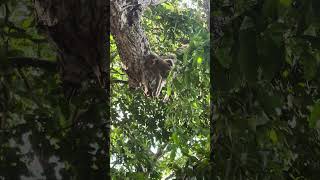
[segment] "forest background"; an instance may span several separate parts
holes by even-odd
[[[109,162],[105,157],[109,149],[105,147],[107,137],[104,131],[106,120],[101,118],[102,115],[111,119],[110,149],[111,175],[114,179],[163,179],[167,178],[242,179],[304,179],[317,180],[320,176],[320,141],[319,137],[320,117],[319,86],[320,40],[319,36],[320,0],[239,0],[235,1],[223,0],[211,1],[211,35],[210,39],[203,1],[169,1],[146,10],[141,21],[153,51],[163,54],[174,53],[177,57],[176,66],[170,75],[159,99],[146,98],[140,90],[134,91],[128,89],[126,75],[122,70],[120,60],[114,40],[111,35],[110,61],[111,107],[101,102],[92,101],[91,97],[105,97],[102,91],[89,87],[78,97],[69,102],[65,100],[61,80],[56,67],[56,50],[42,33],[37,31],[32,2],[28,0],[1,0],[0,6],[0,179],[88,179],[101,176],[107,169]],[[74,121],[80,116],[84,121]],[[167,95],[169,100],[162,100]]]
[[[6,179],[89,179],[101,176],[102,172],[106,170],[109,164],[103,155],[105,139],[100,127],[101,123],[99,112],[110,114],[111,124],[110,161],[111,175],[113,179],[155,179],[191,176],[208,176],[209,154],[210,147],[209,134],[209,102],[210,98],[209,87],[209,34],[207,20],[201,11],[203,4],[199,2],[185,1],[172,1],[147,9],[143,15],[142,24],[153,51],[162,54],[171,53],[176,54],[177,58],[174,69],[167,80],[167,85],[158,99],[146,98],[141,90],[133,91],[128,89],[127,76],[123,70],[113,37],[110,35],[110,60],[111,112],[104,104],[98,103],[89,98],[103,93],[87,85],[81,95],[74,98],[70,101],[66,101],[61,84],[62,80],[56,67],[57,60],[56,47],[51,45],[47,36],[37,30],[37,23],[34,16],[34,7],[32,2],[28,0],[19,1],[9,0],[0,2],[1,51],[1,75],[0,96],[1,100],[0,177]],[[164,101],[165,96],[170,97]],[[79,116],[82,120],[78,121]]]

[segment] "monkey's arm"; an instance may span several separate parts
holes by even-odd
[[[161,88],[162,90],[162,86],[163,82],[162,84],[163,78],[160,73],[158,73],[156,81],[156,88],[154,93],[153,91],[153,96],[158,97],[160,94]]]

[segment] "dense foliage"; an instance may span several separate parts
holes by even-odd
[[[119,179],[126,177],[130,179],[163,179],[167,177],[181,179],[185,177],[208,177],[209,137],[209,98],[209,33],[206,29],[206,20],[200,12],[202,8],[194,4],[194,8],[185,6],[179,1],[169,1],[146,11],[142,22],[153,51],[163,55],[172,53],[177,55],[176,65],[167,81],[167,85],[162,92],[162,96],[158,99],[145,98],[141,90],[133,91],[128,89],[126,76],[122,70],[119,58],[114,43],[111,47],[112,63],[111,67],[112,83],[112,105],[111,158],[112,178]]]
[[[220,39],[216,40],[213,64],[213,93],[214,107],[213,116],[215,132],[213,140],[214,152],[213,166],[215,179],[257,179],[261,180],[286,179],[302,179],[315,180],[320,178],[320,110],[319,97],[320,73],[319,69],[320,57],[320,1],[316,0],[239,0],[235,1],[219,0],[210,4],[214,9],[211,14],[221,20],[224,25],[220,31]]]
[[[29,0],[6,0],[0,2],[0,179],[97,179],[102,176],[109,164],[106,160],[105,153],[109,151],[106,144],[105,123],[110,113],[105,95],[101,90],[93,88],[88,84],[69,102],[65,100],[61,86],[61,80],[58,74],[56,50],[48,41],[47,37],[37,31],[32,4]],[[128,89],[125,74],[122,70],[120,61],[115,45],[111,44],[111,51],[112,63],[111,68],[112,106],[111,110],[112,130],[111,142],[112,148],[110,152],[112,173],[113,179],[160,179],[166,177],[201,177],[208,176],[209,135],[209,34],[205,26],[206,19],[199,13],[200,9],[191,8],[184,8],[180,1],[170,1],[145,12],[143,23],[152,48],[156,52],[162,54],[173,53],[177,55],[176,67],[171,75],[160,99],[150,99],[143,96],[141,91],[133,91]]]
[[[213,177],[209,177],[208,167],[209,143],[209,36],[203,15],[202,2],[186,8],[177,0],[169,1],[146,11],[142,22],[153,51],[163,54],[173,53],[177,55],[176,66],[168,78],[167,85],[159,99],[145,98],[140,90],[134,91],[128,89],[126,75],[122,70],[120,61],[114,41],[111,47],[111,84],[112,90],[111,111],[105,103],[107,98],[101,91],[88,86],[68,103],[63,96],[60,78],[57,73],[55,48],[50,45],[47,39],[36,31],[31,0],[0,0],[0,179],[45,179],[88,179],[99,176],[108,165],[104,153],[108,152],[103,122],[110,116],[112,121],[111,148],[110,154],[113,179],[159,179],[168,177],[180,179],[184,178],[231,179],[305,179],[316,180],[320,178],[320,103],[319,99],[320,27],[320,0],[218,0],[211,3],[213,19],[221,21],[222,28],[213,34],[212,82],[213,124],[214,131],[211,142],[213,146]],[[16,57],[31,57],[36,59],[21,59]]]

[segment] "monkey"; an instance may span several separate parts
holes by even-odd
[[[165,84],[166,79],[169,74],[170,70],[174,67],[174,63],[173,59],[163,59],[154,53],[152,51],[151,53],[145,56],[145,69],[150,72],[145,74],[145,75],[150,77],[145,77],[148,78],[152,78],[152,81],[149,82],[151,82],[150,87],[152,87],[152,91],[151,94],[148,90],[148,88],[145,84],[145,94],[150,95],[154,97],[158,97],[160,94],[161,89],[162,89]]]

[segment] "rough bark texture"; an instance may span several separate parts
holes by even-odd
[[[215,53],[217,49],[218,49],[221,42],[221,38],[223,35],[223,27],[229,23],[232,16],[230,14],[230,18],[215,15],[212,13],[220,9],[219,1],[215,1],[211,0],[210,7],[211,16],[210,17],[210,39],[211,49],[210,58],[212,59],[210,62],[210,68],[211,66],[210,75],[210,79],[214,79],[216,64]],[[221,143],[223,137],[220,136],[220,132],[216,131],[217,118],[217,114],[219,114],[218,109],[219,105],[219,101],[212,95],[210,105],[211,103],[210,125],[210,161],[211,165],[215,164],[215,159],[217,155],[218,150],[217,149]],[[215,91],[214,84],[213,82],[211,85],[211,95]],[[233,10],[232,6],[228,6],[228,10],[233,14]],[[211,166],[211,169],[215,167]]]
[[[208,0],[203,0],[203,8],[205,13],[205,17],[207,20],[207,28],[209,32],[210,30],[210,1]]]
[[[123,65],[123,68],[126,72],[128,76],[128,81],[129,87],[135,89],[139,87],[144,86],[144,92],[154,92],[154,77],[156,77],[152,71],[146,67],[144,65],[147,60],[146,56],[150,53],[150,46],[142,27],[140,21],[141,16],[146,8],[151,5],[156,5],[164,1],[160,0],[112,0],[110,6],[111,4],[111,33],[114,37]]]
[[[66,147],[61,147],[63,151],[71,151],[74,153],[64,159],[72,166],[68,170],[73,173],[69,176],[79,179],[107,179],[107,174],[109,174],[109,127],[110,123],[108,119],[110,115],[107,109],[109,109],[109,62],[109,24],[110,6],[109,1],[103,0],[34,0],[35,13],[39,29],[50,38],[58,50],[60,72],[66,96],[73,96],[75,88],[88,87],[102,93],[93,93],[82,98],[87,108],[85,112],[77,113],[75,121],[79,127],[72,129],[71,134],[74,134],[74,139],[70,139],[70,145]],[[91,166],[93,160],[89,158],[92,157],[87,150],[90,143],[84,143],[88,139],[98,138],[99,147],[95,155],[95,170]],[[95,131],[82,124],[89,123],[93,124]],[[98,132],[102,133],[102,137],[96,137]],[[42,165],[45,166],[45,162],[49,160],[47,158]],[[87,91],[83,88],[82,91]]]
[[[77,0],[35,0],[34,2],[37,20],[39,28],[46,33],[56,46],[58,50],[60,58],[61,76],[68,95],[69,86],[80,87],[82,81],[86,80],[91,76],[95,77],[97,81],[100,85],[105,85],[106,71],[108,68],[106,67],[108,55],[105,51],[107,24],[106,20],[109,20],[107,13],[108,6],[106,0],[85,0],[81,1]]]

